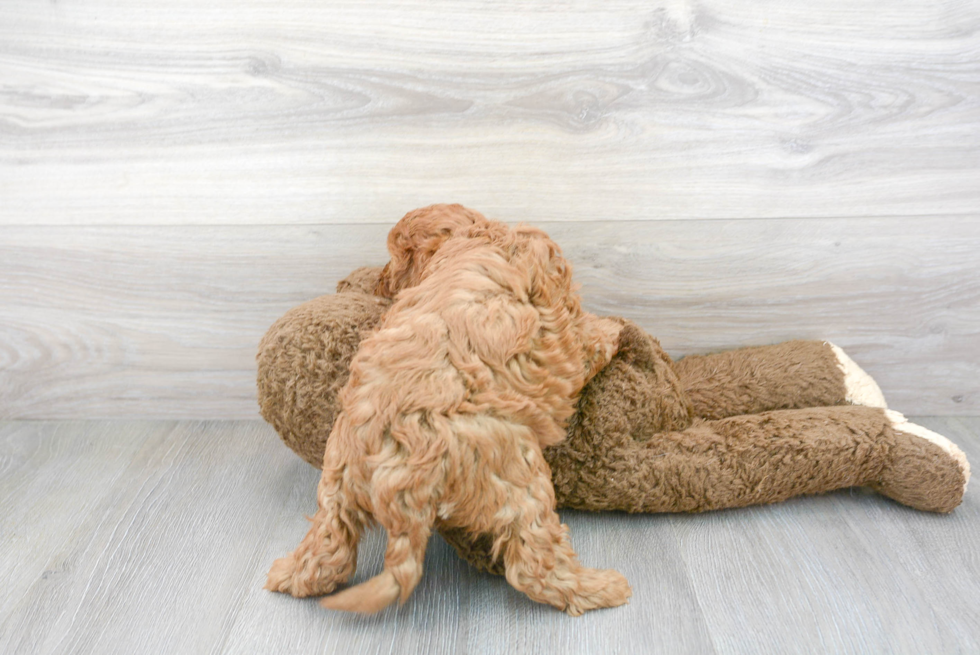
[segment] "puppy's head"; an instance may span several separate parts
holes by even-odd
[[[416,285],[420,281],[427,263],[444,242],[460,231],[486,219],[482,214],[457,204],[436,204],[409,212],[390,231],[387,244],[391,259],[384,268],[375,289],[375,295],[392,298],[402,289]]]

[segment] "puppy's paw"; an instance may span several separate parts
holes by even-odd
[[[309,585],[305,584],[298,568],[293,553],[275,560],[267,576],[267,581],[264,588],[268,590],[292,595],[298,597],[311,595],[307,593]]]
[[[265,589],[272,591],[289,594],[295,597],[305,597],[329,594],[337,587],[336,577],[329,575],[324,575],[319,566],[313,561],[301,562],[296,561],[295,554],[290,554],[285,557],[277,559],[273,564],[268,574]]]
[[[630,586],[625,577],[615,570],[583,569],[578,577],[576,592],[569,600],[565,610],[570,616],[579,616],[589,610],[603,608],[614,607],[627,603],[632,593]]]

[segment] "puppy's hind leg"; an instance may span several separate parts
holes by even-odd
[[[363,583],[322,599],[320,604],[327,609],[350,611],[366,614],[376,613],[398,600],[404,604],[421,579],[425,552],[436,517],[436,499],[434,491],[442,479],[437,466],[426,466],[411,462],[374,473],[373,480],[372,503],[374,507],[374,518],[389,533],[383,572]]]
[[[569,542],[567,527],[561,524],[556,512],[554,493],[547,466],[536,466],[534,461],[529,461],[535,471],[526,489],[518,488],[512,496],[512,505],[504,510],[517,510],[517,518],[510,525],[499,526],[496,533],[504,535],[503,554],[507,580],[515,588],[525,593],[533,600],[555,606],[573,616],[578,616],[591,609],[619,606],[627,602],[632,593],[626,578],[614,570],[583,568]],[[539,459],[543,462],[543,456],[535,449],[529,449],[525,456],[528,460]]]
[[[346,507],[341,487],[342,469],[326,465],[318,487],[318,509],[313,518],[310,530],[295,551],[275,561],[269,572],[265,588],[299,597],[328,594],[354,574],[356,566],[357,546],[362,526],[357,514]]]
[[[379,612],[397,600],[404,603],[417,585],[422,576],[424,555],[431,532],[432,522],[417,522],[401,525],[399,531],[394,531],[392,525],[379,520],[389,533],[383,572],[363,583],[324,598],[320,602],[323,608],[369,614]]]

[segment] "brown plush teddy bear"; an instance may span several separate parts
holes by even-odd
[[[623,318],[620,347],[610,364],[584,388],[564,441],[545,450],[559,507],[636,512],[692,512],[765,503],[852,486],[867,486],[907,506],[926,511],[949,512],[961,502],[971,472],[964,453],[950,441],[889,411],[875,382],[836,346],[820,341],[794,341],[672,361],[653,337]],[[373,294],[381,268],[360,268],[338,285],[336,295],[323,296],[292,309],[272,326],[261,342],[258,357],[258,396],[262,414],[290,448],[312,465],[320,469],[325,444],[338,410],[338,393],[349,377],[348,365],[362,338],[377,325],[391,301]],[[491,556],[492,535],[474,535],[441,527],[440,532],[473,566],[502,575],[502,563]]]

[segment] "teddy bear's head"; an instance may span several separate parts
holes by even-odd
[[[320,468],[328,434],[340,409],[339,393],[348,380],[350,363],[363,337],[376,327],[392,300],[372,295],[381,274],[381,268],[358,268],[338,284],[336,294],[321,296],[290,310],[271,327],[261,341],[257,356],[258,400],[261,414],[276,430],[288,446],[314,467]]]

